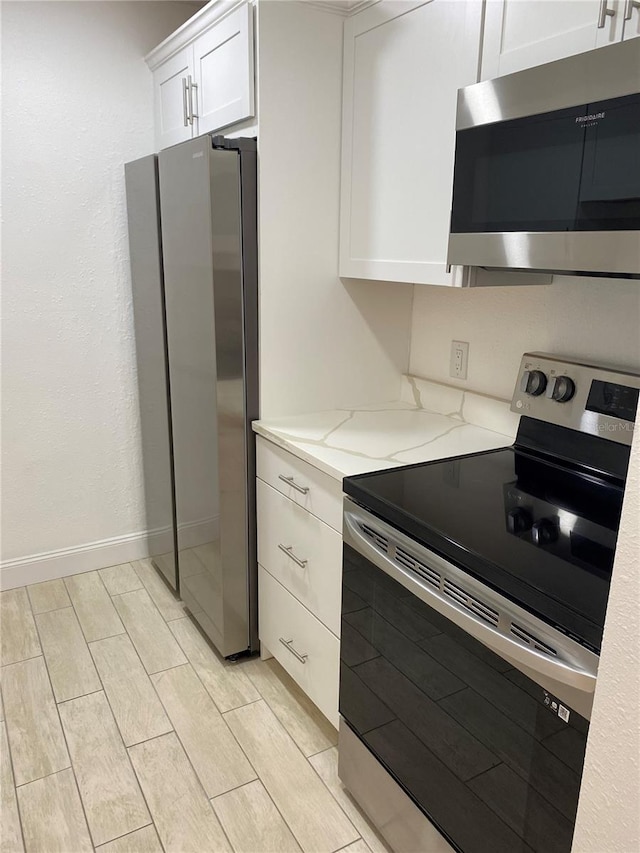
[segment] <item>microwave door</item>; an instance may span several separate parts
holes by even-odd
[[[585,230],[638,230],[640,226],[640,94],[592,105],[588,109],[588,114],[595,116],[585,129],[585,141],[577,225]]]

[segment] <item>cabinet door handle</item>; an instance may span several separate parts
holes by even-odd
[[[196,89],[196,99],[197,97],[197,84],[192,81],[191,75],[188,75],[188,82],[189,104],[189,119],[191,124],[193,124],[194,119],[198,117],[197,113],[194,110],[194,100],[193,93]],[[197,106],[197,98],[196,100],[196,108]]]
[[[187,92],[187,78],[183,76],[182,81],[183,105],[183,118],[184,126],[189,127],[188,97]]]
[[[306,663],[309,654],[305,653],[301,654],[292,646],[293,640],[286,640],[281,637],[279,639],[280,643],[288,649],[301,663],[306,664]]]
[[[306,567],[308,561],[305,559],[301,559],[294,554],[292,550],[293,546],[286,546],[282,544],[278,544],[278,548],[290,557],[296,564],[302,568]]]
[[[640,0],[626,0],[625,6],[624,19],[626,21],[631,19],[634,7],[640,9]]]
[[[607,16],[615,16],[615,10],[608,8],[608,0],[601,0],[600,7],[598,22],[597,27],[600,28],[604,28]]]
[[[309,487],[301,486],[294,482],[293,476],[287,476],[280,474],[279,479],[285,482],[292,487],[297,491],[302,494],[308,494],[309,490]]]

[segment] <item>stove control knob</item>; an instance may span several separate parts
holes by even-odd
[[[531,530],[533,543],[538,546],[544,546],[556,542],[558,538],[558,529],[554,521],[547,519],[541,519],[533,524]]]
[[[555,378],[552,384],[550,396],[553,400],[563,403],[572,399],[575,393],[575,384],[570,377],[562,375]]]
[[[515,534],[519,534],[527,531],[531,529],[533,521],[531,514],[526,510],[522,508],[514,508],[507,513],[507,518],[506,520],[508,532]]]
[[[534,397],[543,394],[547,385],[547,378],[543,371],[538,370],[524,371],[521,383],[521,390],[525,393]]]

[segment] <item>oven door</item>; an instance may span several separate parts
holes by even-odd
[[[515,853],[519,851],[570,852],[588,729],[587,718],[594,688],[597,656],[550,628],[363,509],[347,498],[345,504],[341,653],[340,714],[352,732],[455,849],[467,853]],[[356,799],[358,782],[348,784]]]

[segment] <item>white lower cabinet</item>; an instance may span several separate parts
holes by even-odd
[[[257,476],[291,500],[339,532],[342,528],[342,492],[341,483],[280,447],[258,436],[257,441]]]
[[[259,636],[261,645],[279,661],[333,725],[338,726],[339,643],[342,565],[342,490],[340,482],[266,439],[257,437],[257,524],[259,579]]]
[[[262,481],[257,480],[258,562],[264,567],[338,637],[340,629],[340,603],[341,581],[342,538],[336,531]]]
[[[289,592],[260,565],[259,570],[259,627],[260,639],[285,669],[295,680],[333,725],[338,726],[339,644],[338,639]]]

